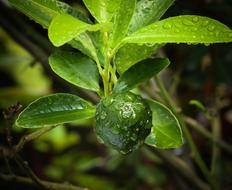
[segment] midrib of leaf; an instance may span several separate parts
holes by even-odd
[[[175,142],[179,142],[177,141],[175,141],[177,140],[173,138],[166,133],[159,129],[159,126],[157,126],[157,128],[156,126],[154,130],[156,130],[163,134],[163,135],[167,136],[167,137]]]
[[[47,6],[44,6],[37,2],[33,1],[30,2],[36,6],[38,6],[41,10],[41,12],[43,8],[44,9],[48,10],[50,16],[51,13],[52,14],[58,14],[59,12],[54,10],[54,9],[46,7]],[[20,4],[18,7],[17,5],[17,9],[18,9],[22,12],[30,17],[30,18],[34,19],[33,15],[29,12],[25,11],[25,10]],[[44,24],[44,27],[48,28],[48,24],[46,27]]]
[[[88,110],[82,109],[84,110],[74,110],[58,111],[50,112],[39,114],[32,115],[30,116],[34,118],[30,118],[25,119],[21,118],[20,120],[20,123],[22,123],[26,121],[28,122],[29,121],[38,120],[36,121],[40,120],[44,120],[44,117],[50,117],[49,120],[52,119],[56,119],[61,117],[62,118],[68,116],[68,117],[72,117],[78,114],[80,115],[84,115],[88,114],[89,115],[94,114],[95,110],[94,108],[89,109],[88,107]],[[78,118],[77,119],[78,121]]]

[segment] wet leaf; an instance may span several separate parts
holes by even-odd
[[[190,44],[203,43],[207,45],[213,43],[232,42],[232,30],[223,24],[217,21],[210,18],[199,16],[187,15],[183,15],[185,16],[180,16],[172,17],[156,22],[141,29],[124,39],[124,41],[128,43],[186,43]]]
[[[10,3],[19,10],[30,18],[34,20],[36,22],[42,25],[43,27],[48,28],[49,25],[53,17],[57,16],[59,14],[63,13],[67,13],[76,17],[83,21],[88,22],[89,22],[89,19],[85,17],[82,13],[63,2],[56,0],[9,0]]]
[[[157,74],[166,67],[170,64],[169,60],[164,58],[159,58],[155,59],[148,59],[139,63],[136,64],[126,71],[119,79],[114,89],[114,92],[119,92],[128,91],[134,88],[141,83],[144,82]]]
[[[99,1],[93,0],[83,0],[83,1],[85,5],[93,16],[99,23],[103,23],[111,21],[112,18],[116,12],[119,7],[121,0],[97,0]]]
[[[180,125],[178,121],[172,112],[165,106],[158,102],[149,100],[148,102],[152,111],[152,122],[153,126],[151,132],[148,136],[145,141],[145,143],[151,146],[153,146],[157,148],[165,148],[163,149],[172,148],[178,148],[183,144],[182,133]]]
[[[16,125],[20,127],[27,128],[36,128],[49,126],[61,124],[66,123],[77,120],[90,118],[94,116],[95,111],[95,107],[86,101],[74,95],[61,93],[58,93],[40,98],[31,103],[23,112],[22,111],[16,121]]]
[[[80,87],[85,88],[90,90],[99,91],[100,87],[99,86],[99,79],[98,70],[96,64],[89,58],[79,53],[61,51],[57,51],[49,57],[49,63],[53,71],[61,77],[71,83]]]
[[[166,12],[169,7],[173,4],[174,0],[141,0],[137,2],[136,8],[134,14],[131,21],[129,29],[129,33],[132,33],[137,30],[154,22],[160,19],[162,15]]]
[[[88,31],[95,31],[100,29],[101,27],[102,29],[102,25],[99,24],[91,25],[82,21],[67,14],[59,14],[53,19],[49,27],[48,31],[48,35],[50,40],[53,44],[54,45],[58,47],[61,46],[70,41],[76,37],[83,32]]]
[[[114,23],[113,32],[111,42],[111,47],[115,47],[126,35],[127,34],[130,22],[135,9],[136,1],[137,0],[122,0],[120,7],[115,16]]]
[[[172,4],[175,0],[141,0],[137,2],[134,14],[130,23],[128,34],[132,33],[139,29],[152,23],[160,19],[161,17]],[[161,45],[149,43],[145,44],[127,44],[120,48],[117,53],[115,57],[115,62],[117,66],[117,71],[121,74],[138,62],[150,57],[151,55],[155,53],[157,49],[162,47],[164,45]]]
[[[161,45],[155,44],[156,45],[150,44],[144,44],[140,45],[136,44],[126,44],[126,45],[119,49],[119,50],[116,55],[115,59],[115,63],[117,67],[117,71],[121,74],[122,74],[132,66],[140,61],[141,61],[149,57],[156,52],[157,49],[161,47]]]

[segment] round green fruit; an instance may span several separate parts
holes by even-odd
[[[143,98],[130,92],[126,92],[124,93],[116,93],[102,99],[97,106],[95,118],[96,120],[96,126],[95,130],[99,139],[109,146],[119,151],[124,154],[132,151],[139,147],[144,141],[150,132],[152,124],[152,113],[149,106]]]

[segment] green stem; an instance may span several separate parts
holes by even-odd
[[[104,71],[103,77],[104,91],[104,95],[107,96],[110,94],[109,84],[110,74],[110,63],[109,48],[108,42],[109,38],[108,39],[108,34],[109,33],[105,32],[103,34],[103,41],[105,46],[105,50],[104,52],[105,56],[105,60]]]
[[[220,157],[220,148],[216,142],[220,140],[221,133],[220,126],[220,119],[218,115],[211,119],[212,130],[213,138],[214,143],[213,144],[212,152],[211,169],[211,174],[213,179],[216,180],[217,180],[219,176],[217,176],[217,171],[220,161],[219,163]],[[219,190],[219,187],[218,188]]]
[[[215,143],[228,153],[231,155],[232,155],[232,145],[229,144],[221,139],[215,139],[211,133],[204,128],[204,126],[203,126],[198,122],[194,119],[190,117],[186,116],[184,116],[184,118],[185,122],[189,125],[188,126],[192,127],[195,131],[203,136],[207,139]]]
[[[174,114],[175,114],[181,125],[187,141],[191,149],[193,156],[194,159],[201,171],[207,180],[211,185],[213,187],[215,187],[215,181],[212,180],[210,173],[201,156],[194,142],[190,132],[186,126],[185,122],[184,122],[182,114],[178,113],[177,108],[175,104],[172,100],[167,91],[163,83],[160,79],[160,78],[156,76],[155,79],[156,83],[160,90],[160,92],[164,101],[165,101],[167,105],[169,105]]]

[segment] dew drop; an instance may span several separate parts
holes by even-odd
[[[209,24],[209,20],[208,22],[207,20],[203,22],[202,25],[203,26],[207,26]]]
[[[126,154],[128,152],[121,150],[119,152],[122,154]]]
[[[204,43],[205,46],[209,46],[211,44],[209,43]]]
[[[115,127],[112,127],[111,129],[112,133],[116,135],[119,134],[119,130]]]
[[[188,26],[193,26],[195,24],[190,20],[185,19],[185,20],[182,21],[183,25]]]
[[[145,44],[147,47],[151,47],[155,45],[152,43],[147,43]]]
[[[163,26],[164,29],[171,29],[172,27],[173,26],[169,23],[165,23]]]
[[[197,17],[195,17],[191,20],[196,23],[199,21],[199,18]]]
[[[106,112],[103,111],[101,114],[100,118],[103,120],[105,119],[107,115]]]
[[[213,31],[215,30],[215,26],[212,25],[208,27],[208,31],[212,32]]]

